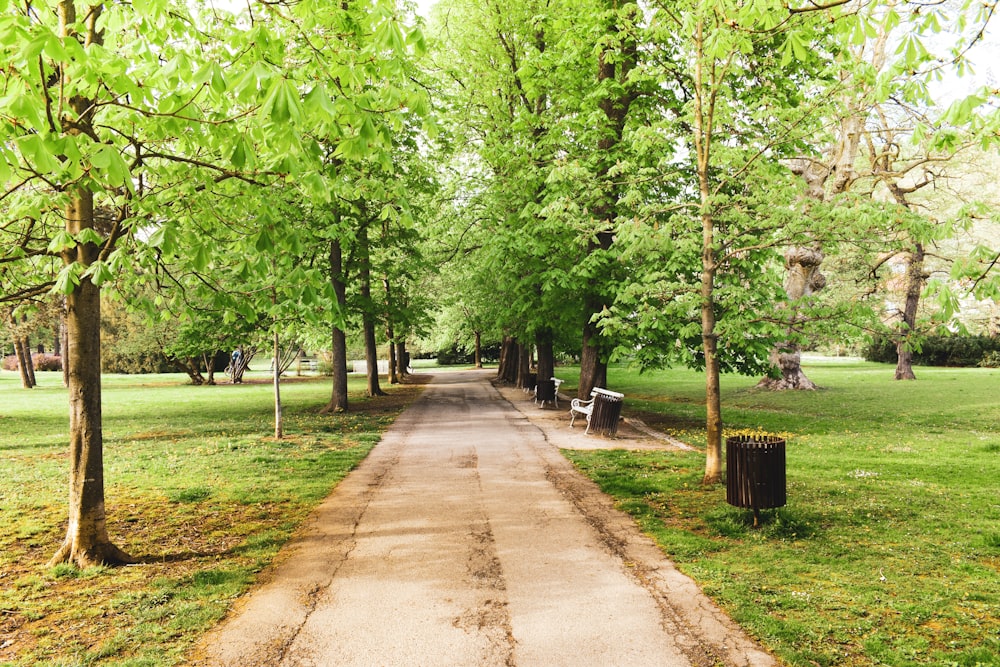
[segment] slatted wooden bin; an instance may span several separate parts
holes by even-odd
[[[602,389],[595,389],[593,409],[589,422],[589,432],[602,433],[612,437],[616,434],[623,404],[623,394]]]
[[[754,526],[759,526],[759,510],[783,507],[786,503],[786,444],[784,439],[772,436],[733,436],[726,439],[727,473],[727,502],[735,507],[750,508],[754,511]]]

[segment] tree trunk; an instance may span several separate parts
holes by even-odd
[[[613,231],[622,187],[616,178],[611,177],[611,171],[619,162],[616,149],[622,140],[624,129],[632,103],[636,97],[636,92],[628,77],[637,64],[638,44],[636,36],[629,32],[622,33],[619,23],[619,12],[627,11],[632,14],[624,24],[630,23],[636,19],[634,6],[623,7],[617,0],[607,0],[603,3],[608,21],[600,37],[602,46],[598,57],[597,88],[608,92],[598,100],[598,105],[604,115],[604,131],[597,144],[598,166],[594,181],[599,191],[598,199],[593,208],[593,215],[599,226],[596,243],[591,243],[590,252],[608,251],[615,240]],[[602,311],[608,301],[595,293],[585,298],[585,321],[582,334],[581,367],[578,398],[589,399],[593,387],[607,387],[607,351],[602,343],[602,335],[596,323],[591,321],[593,315]],[[618,84],[609,86],[610,81]]]
[[[791,248],[785,252],[786,268],[785,290],[788,298],[787,307],[789,311],[789,340],[778,345],[771,351],[770,358],[772,363],[780,372],[780,377],[762,379],[757,386],[764,389],[779,390],[814,390],[818,387],[805,375],[801,368],[801,353],[798,344],[792,340],[794,331],[801,321],[796,311],[796,304],[802,299],[808,297],[825,286],[825,278],[819,269],[823,259],[823,253],[817,248]]]
[[[63,384],[64,387],[69,387],[69,371],[68,360],[69,356],[68,341],[68,329],[66,323],[66,304],[64,298],[62,307],[62,311],[60,316],[59,335],[61,342],[61,360]]]
[[[538,358],[537,369],[537,380],[548,380],[554,376],[553,334],[551,329],[543,328],[536,332],[536,345]]]
[[[397,358],[395,344],[392,339],[392,332],[391,327],[387,330],[387,337],[389,337],[389,342],[387,343],[388,363],[388,380],[391,385],[400,383],[397,362]]]
[[[207,377],[206,384],[213,387],[216,383],[214,378],[215,368],[215,353],[210,354],[206,353],[202,353],[203,361],[205,365]]]
[[[598,387],[603,388],[607,386],[607,362],[602,360],[598,342],[600,335],[595,324],[587,323],[584,327],[580,377],[578,392],[578,398],[589,400],[592,389]]]
[[[280,387],[281,368],[280,367],[280,358],[281,354],[279,336],[276,326],[273,336],[273,361],[272,366],[273,374],[274,412],[275,417],[274,432],[275,439],[283,439],[283,414]]]
[[[476,369],[483,369],[481,349],[481,331],[474,331],[474,363]]]
[[[400,382],[395,349],[395,339],[391,315],[392,294],[390,281],[387,275],[383,279],[383,285],[385,293],[385,305],[386,333],[388,349],[388,380],[390,385],[397,384]]]
[[[703,348],[705,359],[706,385],[706,466],[702,484],[713,485],[722,481],[722,423],[720,377],[720,367],[718,359],[718,337],[715,331],[716,317],[714,306],[714,282],[716,270],[714,248],[714,222],[710,215],[703,213],[703,263],[701,293],[701,315]]]
[[[715,105],[716,97],[708,91],[715,85],[712,66],[707,74],[703,68],[706,44],[703,24],[699,22],[694,37],[694,42],[697,52],[695,67],[694,131],[693,135],[699,185],[699,198],[703,240],[702,245],[702,266],[700,291],[701,305],[701,326],[706,378],[706,461],[703,485],[714,485],[722,480],[722,419],[720,381],[720,367],[718,357],[718,335],[715,330],[716,322],[714,283],[719,266],[716,247],[712,197],[712,150],[714,138]]]
[[[100,289],[84,277],[74,291],[67,296],[67,311],[70,418],[70,468],[69,524],[65,541],[49,562],[49,567],[62,562],[71,562],[82,568],[103,564],[109,565],[133,562],[130,556],[111,543],[107,530],[103,476],[103,451],[100,352]],[[71,226],[83,229],[92,219],[92,193],[80,190],[67,210],[67,232]],[[79,248],[80,256],[87,256],[91,262],[96,255],[96,247]]]
[[[18,369],[22,384],[22,388],[27,389],[32,389],[35,385],[32,379],[32,375],[29,371],[29,366],[31,362],[30,350],[26,344],[25,338],[15,335],[13,342]]]
[[[523,389],[531,389],[530,377],[530,373],[532,357],[530,346],[517,342],[518,352],[518,361],[516,386]]]
[[[384,396],[385,392],[381,390],[379,380],[377,344],[375,334],[375,325],[366,316],[366,320],[363,325],[363,332],[365,341],[367,373],[367,394],[369,397]]]
[[[396,356],[397,366],[401,381],[409,372],[407,358],[406,345],[404,340],[399,340],[396,344]]]
[[[331,240],[330,245],[329,257],[330,265],[330,278],[337,304],[333,317],[332,332],[332,393],[331,400],[322,412],[343,412],[348,410],[348,381],[346,335],[343,326],[344,313],[346,312],[346,285],[343,273],[343,267],[342,246],[339,240]]]
[[[23,340],[25,363],[27,374],[30,380],[31,387],[37,386],[37,379],[35,373],[33,354],[31,348],[30,338],[26,335]]]
[[[192,383],[196,386],[200,386],[205,384],[205,379],[201,372],[198,360],[194,357],[187,357],[181,362]]]
[[[242,383],[243,376],[249,364],[256,352],[256,346],[246,350],[241,344],[233,353],[231,358],[232,380],[233,384]]]
[[[132,562],[132,558],[112,543],[107,532],[103,472],[103,446],[101,397],[100,290],[84,275],[78,285],[66,298],[66,319],[67,333],[70,457],[69,521],[65,540],[49,562],[50,567],[63,562],[71,562],[81,567]],[[69,192],[69,201],[65,209],[65,230],[76,239],[82,230],[94,228],[94,194],[87,186]],[[67,101],[76,118],[67,118],[68,134],[93,134],[93,100],[73,98]],[[77,19],[73,0],[61,0],[58,6],[60,36],[65,39],[75,38]],[[67,265],[77,262],[86,269],[98,257],[98,248],[93,244],[81,244],[63,251],[63,260]],[[100,32],[95,28],[101,12],[100,4],[90,8],[86,21],[87,33],[83,41],[85,45],[100,42]]]
[[[519,349],[514,338],[510,336],[504,336],[501,345],[500,357],[497,374],[497,378],[505,384],[515,384],[517,380],[517,376],[519,365]]]
[[[911,336],[915,329],[919,302],[925,279],[923,266],[925,253],[922,243],[916,243],[910,256],[907,268],[907,282],[905,303],[902,315],[902,330],[901,337],[896,341],[897,355],[897,366],[895,372],[895,380],[916,380],[912,365],[912,357]]]
[[[836,144],[832,147],[826,164],[811,159],[795,160],[791,166],[792,171],[803,178],[807,185],[807,197],[819,201],[844,193],[849,187],[855,175],[854,164],[858,152],[863,131],[863,123],[860,114],[849,114],[841,120]],[[786,251],[786,291],[788,299],[788,306],[794,310],[796,301],[821,290],[827,281],[819,269],[824,258],[819,245],[812,248],[792,248]],[[788,341],[777,346],[769,358],[781,373],[781,378],[764,378],[757,386],[761,388],[780,390],[814,390],[818,388],[801,370],[801,347],[790,336]],[[790,328],[794,330],[798,323],[794,312],[790,320]]]
[[[368,232],[367,227],[362,226],[359,232],[359,238],[361,259],[360,276],[360,289],[363,305],[363,333],[366,353],[367,373],[367,396],[372,397],[385,395],[379,384],[377,344],[376,340],[372,298],[371,297],[371,271]]]

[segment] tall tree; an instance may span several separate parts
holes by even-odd
[[[66,268],[78,271],[78,284],[66,295],[67,357],[70,409],[70,468],[69,523],[65,540],[49,563],[68,561],[83,565],[130,562],[132,558],[112,543],[107,531],[103,476],[103,444],[101,390],[100,319],[100,289],[89,271],[98,259],[101,239],[95,232],[94,192],[87,178],[67,186],[64,213],[66,234],[77,241],[63,248],[62,255]],[[98,101],[76,78],[69,62],[58,65],[60,99],[45,96],[47,110],[60,109],[64,115],[59,121],[68,144],[81,136],[96,137],[95,122]],[[78,17],[74,0],[62,0],[57,7],[59,37],[65,48],[71,40],[85,49],[99,48],[103,42],[103,30],[97,27],[103,9],[100,5],[90,6],[83,17]]]
[[[0,183],[4,183],[4,224],[0,225],[0,302],[19,301],[55,289],[66,294],[72,449],[70,519],[66,542],[54,558],[84,565],[128,559],[107,537],[104,508],[100,397],[99,285],[116,276],[136,275],[139,281],[157,276],[154,265],[184,259],[187,275],[204,274],[212,262],[213,235],[234,222],[227,212],[246,192],[235,185],[264,188],[290,181],[319,202],[330,198],[315,139],[339,132],[338,154],[348,160],[368,156],[382,133],[371,120],[387,108],[403,114],[421,103],[421,95],[392,94],[365,81],[356,84],[358,49],[343,49],[337,41],[343,27],[361,24],[366,46],[380,73],[399,70],[419,32],[403,31],[394,16],[395,3],[377,2],[348,10],[308,0],[289,5],[255,4],[240,19],[220,9],[200,15],[185,3],[88,4],[65,1],[3,6],[5,25],[15,38],[0,45],[5,80],[0,115],[14,121],[0,123]],[[275,248],[267,240],[292,237],[272,230],[251,232],[259,255]],[[144,267],[138,271],[125,271],[133,261]],[[286,304],[273,304],[279,316]]]
[[[634,76],[659,82],[656,102],[663,110],[660,119],[635,135],[636,155],[648,155],[636,167],[629,197],[643,203],[635,221],[622,221],[617,230],[623,258],[635,271],[633,281],[602,315],[602,327],[618,334],[644,365],[655,365],[679,360],[706,369],[706,484],[718,482],[722,471],[722,420],[720,376],[724,369],[750,373],[765,367],[768,347],[774,341],[780,319],[774,308],[780,288],[776,250],[782,244],[800,244],[808,215],[796,201],[799,193],[790,171],[781,164],[816,131],[822,99],[809,100],[803,91],[822,85],[820,65],[804,45],[825,38],[820,24],[783,7],[725,2],[707,6],[696,3],[657,3],[650,22],[651,39],[639,50],[647,55]]]
[[[614,241],[615,224],[619,214],[619,204],[624,188],[620,179],[612,172],[620,159],[619,149],[631,107],[638,94],[637,83],[629,77],[637,65],[639,46],[638,26],[641,16],[638,4],[609,0],[604,0],[599,7],[599,29],[595,30],[597,58],[596,77],[597,105],[602,115],[596,142],[594,173],[593,181],[597,195],[590,209],[596,224],[596,235],[587,248],[592,254],[599,250],[606,254]],[[600,328],[595,318],[614,299],[603,293],[616,283],[610,274],[614,265],[606,261],[598,264],[599,270],[590,276],[585,305],[581,361],[581,373],[578,391],[580,398],[589,398],[593,387],[605,387],[607,382],[607,364],[611,351],[607,343],[602,344]]]

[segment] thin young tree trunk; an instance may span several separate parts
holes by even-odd
[[[392,297],[391,286],[388,276],[383,277],[383,285],[385,293],[386,305],[386,333],[388,349],[388,380],[390,385],[397,384],[400,382],[395,347],[395,339],[391,317],[391,309]]]
[[[281,368],[280,359],[280,346],[279,335],[276,328],[273,334],[273,361],[272,365],[273,373],[274,411],[275,417],[274,437],[277,439],[283,439],[283,414],[280,387]]]
[[[703,484],[712,485],[720,482],[722,475],[722,421],[720,379],[720,367],[718,357],[718,336],[715,331],[716,323],[714,296],[714,283],[716,268],[713,240],[714,234],[714,222],[709,214],[703,214],[703,263],[701,291],[701,315],[703,348],[705,359],[706,385],[706,463]]]
[[[481,331],[474,331],[474,358],[475,368],[479,369],[483,369],[481,347]]]
[[[112,543],[107,530],[103,472],[103,444],[101,390],[100,289],[84,274],[79,284],[66,298],[68,389],[70,413],[70,471],[69,518],[66,538],[48,563],[50,567],[63,562],[71,562],[80,567],[133,562],[131,557]],[[94,192],[84,186],[69,192],[69,200],[65,209],[65,230],[77,239],[81,231],[94,228]],[[93,134],[94,106],[92,100],[76,97],[67,101],[75,117],[66,119],[69,134]],[[73,0],[61,0],[57,8],[62,39],[76,39],[77,16]],[[78,261],[85,269],[98,258],[98,248],[93,244],[81,244],[63,251],[63,260],[67,265]],[[86,18],[85,46],[101,42],[101,34],[96,27],[102,8],[95,4]]]
[[[377,344],[375,333],[375,325],[371,292],[371,273],[369,243],[367,227],[363,226],[359,231],[359,239],[361,254],[360,283],[360,289],[363,305],[363,333],[366,353],[367,375],[367,396],[372,397],[385,395],[379,384]]]
[[[332,331],[332,393],[330,403],[323,409],[323,413],[336,412],[348,411],[348,381],[346,335],[342,324],[346,306],[346,286],[343,274],[343,255],[341,242],[333,239],[330,243],[329,257],[330,265],[330,278],[337,304],[336,311],[333,316]]]
[[[702,231],[703,236],[701,286],[701,325],[706,377],[706,462],[703,484],[712,485],[722,481],[722,421],[720,379],[720,366],[718,358],[718,337],[716,323],[714,284],[718,267],[715,243],[715,219],[712,212],[711,161],[712,144],[714,140],[714,120],[715,90],[710,67],[708,74],[703,68],[705,43],[704,26],[699,21],[694,39],[696,49],[694,111],[694,143],[699,183]]]

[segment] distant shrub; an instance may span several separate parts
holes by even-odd
[[[984,361],[991,359],[993,364],[1000,366],[1000,339],[987,336],[956,336],[928,336],[921,339],[918,349],[914,349],[913,362],[918,365],[956,367],[974,367],[984,365]],[[888,363],[895,363],[897,359],[896,345],[894,340],[887,336],[877,336],[864,348],[863,357],[869,361]]]
[[[474,354],[463,349],[456,344],[449,348],[438,351],[437,356],[437,363],[442,366],[468,364],[474,362]]]
[[[62,360],[60,356],[52,354],[36,353],[31,356],[35,371],[62,371]],[[13,354],[2,358],[2,366],[3,370],[12,371],[18,371],[17,357]]]
[[[58,355],[42,353],[37,353],[32,355],[32,361],[36,371],[62,371],[62,358]]]
[[[991,368],[1000,368],[1000,351],[991,351],[984,355],[979,365],[982,367]]]

